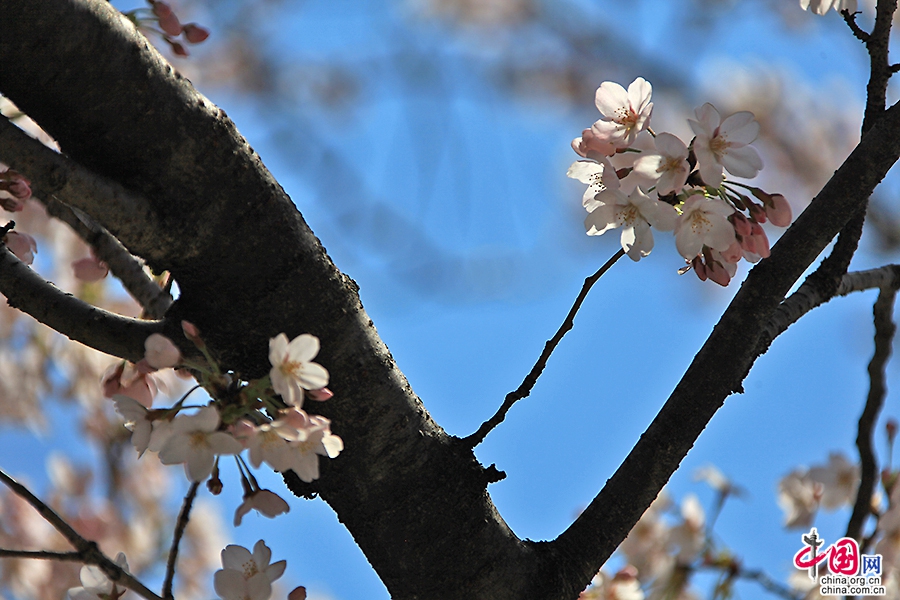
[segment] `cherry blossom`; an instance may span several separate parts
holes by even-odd
[[[243,449],[241,443],[229,434],[218,430],[220,422],[220,415],[214,406],[206,406],[193,415],[183,415],[174,419],[171,424],[171,431],[159,451],[160,461],[164,464],[177,464],[184,463],[186,474],[189,480],[196,482],[206,479],[212,472],[216,455],[237,454]]]
[[[829,456],[828,465],[812,466],[809,470],[808,475],[810,479],[822,485],[822,491],[820,503],[823,508],[833,510],[845,505],[850,505],[855,500],[860,477],[860,465],[850,463],[841,452],[831,452]]]
[[[10,212],[18,212],[23,210],[25,203],[32,195],[31,182],[21,174],[11,169],[0,172],[0,205],[6,210]]]
[[[599,204],[584,220],[588,235],[601,235],[612,228],[623,227],[621,242],[622,247],[634,262],[649,254],[654,244],[651,226],[664,231],[673,230],[678,215],[673,207],[648,196],[637,186],[634,191],[628,196],[618,190],[608,190],[600,193],[597,197]]]
[[[96,257],[92,255],[91,256],[74,261],[71,264],[75,277],[80,280],[88,282],[93,282],[98,281],[106,277],[109,273],[109,269],[107,265]]]
[[[115,583],[111,581],[99,567],[92,565],[84,565],[80,572],[81,586],[68,589],[68,594],[71,600],[117,600],[126,592],[126,588],[119,588]],[[120,552],[114,563],[127,572],[128,566],[125,554]]]
[[[256,510],[260,513],[270,518],[289,512],[290,508],[286,501],[276,494],[269,490],[259,489],[245,495],[242,503],[236,510],[233,523],[235,527],[240,525],[244,516],[251,510]]]
[[[282,560],[270,565],[271,551],[261,539],[255,545],[252,553],[244,547],[233,545],[227,546],[221,553],[223,568],[214,574],[214,587],[217,594],[225,600],[267,600],[271,595],[273,582],[282,576],[286,566],[286,561]]]
[[[147,337],[145,341],[145,359],[150,366],[156,369],[173,367],[181,361],[181,355],[180,351],[171,340],[162,334],[154,333]]]
[[[720,251],[727,250],[735,240],[734,228],[726,218],[734,212],[734,208],[729,206],[719,199],[695,194],[686,200],[682,209],[682,213],[675,227],[676,246],[680,254],[687,260],[693,260],[701,250],[704,245]]]
[[[821,483],[814,482],[807,474],[801,471],[795,470],[780,480],[778,487],[778,503],[785,512],[785,528],[806,528],[810,526],[817,510],[823,491]]]
[[[132,432],[132,443],[139,454],[139,458],[147,450],[150,443],[153,423],[148,417],[149,413],[146,407],[134,399],[125,395],[116,394],[113,398],[116,410],[125,420],[125,427]]]
[[[309,415],[298,408],[292,408],[280,412],[280,418],[273,423],[273,427],[283,438],[287,440],[292,451],[290,468],[305,482],[310,482],[319,478],[319,455],[336,458],[344,447],[341,438],[331,433],[329,419],[316,415]]]
[[[286,334],[282,333],[269,340],[269,358],[272,366],[270,376],[273,388],[287,404],[302,407],[304,390],[323,389],[328,383],[328,372],[324,367],[311,361],[319,351],[319,340],[315,336],[303,334],[288,342]]]
[[[715,188],[721,186],[723,179],[723,168],[735,176],[747,178],[755,177],[764,166],[756,150],[748,145],[758,137],[760,126],[751,112],[745,111],[734,113],[722,121],[718,112],[712,104],[706,103],[695,111],[696,121],[689,118],[688,122],[696,137],[693,143],[693,149],[697,158],[700,175],[704,183]]]
[[[620,187],[619,180],[614,169],[608,160],[604,158],[598,162],[590,161],[576,161],[568,169],[567,176],[589,185],[583,196],[583,206],[590,212],[600,204],[596,199],[597,195],[606,189],[614,190]]]
[[[616,151],[616,147],[611,143],[600,138],[600,137],[589,128],[582,131],[582,136],[574,139],[571,144],[574,151],[582,157],[594,160],[600,162],[607,156],[613,155]]]
[[[627,91],[619,84],[607,81],[602,83],[595,93],[595,103],[603,118],[595,122],[591,128],[598,142],[612,143],[616,148],[626,148],[633,142],[637,134],[648,127],[653,105],[650,101],[652,90],[651,84],[639,76],[629,86]]]
[[[664,132],[657,135],[655,142],[657,153],[643,154],[634,162],[634,170],[635,174],[651,185],[656,185],[656,191],[658,195],[663,196],[680,192],[685,185],[690,172],[690,166],[687,159],[689,154],[687,147],[679,138],[669,133]]]
[[[838,12],[846,10],[851,14],[857,12],[857,0],[800,0],[800,5],[803,10],[809,10],[819,15],[823,15],[833,8]]]
[[[125,361],[119,361],[108,368],[101,379],[101,387],[103,391],[103,397],[112,398],[117,394],[124,395],[134,399],[147,408],[152,406],[153,400],[159,391],[167,392],[167,387],[164,381],[154,373],[148,373],[140,370],[134,365]]]

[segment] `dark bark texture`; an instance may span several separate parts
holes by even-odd
[[[167,314],[168,328],[186,318],[196,324],[223,365],[251,378],[268,372],[267,340],[278,333],[311,333],[323,340],[319,361],[330,371],[335,399],[314,407],[333,420],[333,430],[345,440],[346,449],[336,460],[322,461],[322,478],[310,485],[288,476],[288,485],[297,495],[319,494],[335,509],[395,599],[574,599],[660,491],[726,397],[737,390],[752,365],[760,331],[791,285],[859,208],[900,154],[900,115],[889,109],[809,208],[773,249],[772,257],[754,269],[670,399],[606,487],[568,530],[552,543],[519,541],[496,511],[485,488],[494,474],[480,465],[469,448],[447,434],[432,420],[396,365],[360,304],[355,283],[337,270],[288,197],[227,117],[169,65],[132,26],[103,0],[0,0],[0,90],[58,141],[65,155],[90,173],[123,189],[104,204],[67,194],[70,173],[48,169],[28,154],[4,150],[0,130],[0,160],[28,176],[37,187],[87,212],[153,268],[171,270],[182,294]]]

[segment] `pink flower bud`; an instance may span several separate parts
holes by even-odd
[[[185,38],[190,44],[197,44],[206,40],[210,36],[209,31],[205,28],[193,23],[189,23],[183,26],[183,30]]]
[[[199,348],[205,347],[205,342],[201,339],[199,330],[193,323],[183,320],[181,323],[185,337],[191,341]]]
[[[91,256],[75,261],[71,263],[75,277],[80,280],[88,282],[93,282],[98,281],[104,278],[108,275],[109,269],[107,265],[95,257]]]
[[[755,240],[755,244],[756,248],[753,252],[763,258],[767,258],[770,254],[769,242],[766,234],[759,223],[753,223],[752,226],[753,231],[751,235]]]
[[[734,212],[729,218],[733,225],[736,233],[742,237],[750,235],[752,231],[750,223],[742,213]]]
[[[0,196],[0,206],[5,210],[9,212],[18,212],[24,210],[24,202],[19,200],[14,196]],[[1,183],[0,187],[2,187]]]
[[[573,140],[572,145],[573,150],[580,156],[594,160],[601,160],[616,153],[616,149],[613,144],[602,140],[589,128],[582,131],[582,136]]]
[[[152,11],[157,17],[162,18],[166,17],[172,14],[172,10],[170,6],[165,2],[161,1],[152,1]]]
[[[181,353],[171,340],[162,334],[154,333],[149,336],[145,341],[145,359],[150,366],[157,369],[173,367],[181,361]]]
[[[729,263],[738,263],[743,256],[742,248],[739,242],[735,241],[730,247],[721,253],[723,260]]]
[[[710,261],[706,268],[708,277],[710,280],[726,288],[730,282],[731,277],[723,266],[717,261]]]
[[[321,388],[316,390],[307,390],[305,396],[312,400],[319,401],[325,401],[333,397],[333,393],[327,388]]]
[[[792,213],[791,208],[785,197],[780,194],[774,194],[770,196],[771,204],[766,203],[765,208],[765,213],[772,224],[781,227],[785,227],[789,226],[792,220]]]
[[[706,281],[708,277],[707,276],[707,269],[703,262],[701,257],[697,255],[691,262],[694,271],[698,277],[702,281]]]
[[[766,222],[767,218],[764,208],[748,200],[747,205],[748,210],[752,219],[759,223],[763,223]]]
[[[24,263],[28,265],[33,264],[34,256],[37,252],[37,247],[36,240],[30,235],[13,231],[9,231],[6,235],[4,242],[9,250]]]
[[[158,18],[160,28],[168,35],[177,36],[182,32],[182,27],[177,17],[167,3],[163,2],[155,2],[152,9],[154,13]]]

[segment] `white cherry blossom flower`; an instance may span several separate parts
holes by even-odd
[[[81,586],[68,589],[68,594],[71,600],[117,600],[126,592],[126,588],[121,588],[111,581],[99,567],[92,565],[86,565],[81,568],[80,575]],[[125,554],[120,552],[117,556],[115,563],[124,570],[128,572],[128,566]]]
[[[663,132],[657,135],[655,139],[656,152],[643,154],[634,162],[634,173],[650,186],[655,184],[657,195],[664,196],[680,192],[685,185],[690,172],[687,146],[677,137],[672,134]]]
[[[833,8],[838,12],[845,10],[849,11],[851,14],[857,12],[857,0],[800,0],[800,5],[803,10],[809,10],[819,15],[823,15]]]
[[[10,231],[6,235],[4,242],[9,250],[21,261],[28,265],[33,264],[34,256],[37,252],[37,244],[35,238],[27,234],[14,231]]]
[[[736,240],[733,225],[726,219],[735,210],[721,200],[696,194],[686,200],[682,209],[682,213],[675,226],[676,247],[681,255],[687,260],[693,260],[701,250],[704,245],[720,251],[726,251]]]
[[[568,169],[567,176],[589,185],[583,196],[583,205],[589,212],[600,204],[595,198],[599,193],[607,189],[619,189],[619,180],[614,169],[606,158],[598,162],[592,161],[576,161]]]
[[[116,411],[125,419],[125,427],[133,432],[131,440],[140,457],[148,448],[150,441],[153,427],[153,423],[148,417],[148,411],[145,406],[132,398],[121,394],[113,396]]]
[[[619,190],[608,190],[600,193],[597,198],[600,204],[585,218],[585,225],[588,235],[601,235],[612,228],[623,227],[621,241],[622,247],[634,262],[649,254],[654,244],[651,226],[664,231],[668,231],[674,228],[677,217],[675,209],[670,205],[652,198],[636,187],[629,197]]]
[[[232,435],[218,430],[220,422],[220,415],[214,406],[206,406],[193,415],[185,415],[177,417],[172,421],[169,434],[159,451],[160,461],[164,464],[175,464],[184,463],[186,474],[189,480],[196,482],[204,480],[212,473],[216,455],[240,453],[243,447]]]
[[[270,518],[289,512],[290,508],[286,501],[276,494],[268,490],[258,489],[245,495],[242,503],[236,510],[233,523],[235,527],[240,525],[244,516],[251,510],[256,510],[260,513]]]
[[[304,482],[310,482],[319,478],[319,455],[330,458],[336,458],[344,447],[341,438],[331,433],[329,420],[323,417],[315,415],[309,415],[296,407],[282,411],[279,418],[272,423],[273,428],[284,438],[288,441],[292,452],[291,468]]]
[[[227,546],[221,553],[223,568],[214,574],[214,588],[219,597],[225,600],[268,600],[271,595],[273,582],[282,576],[287,562],[283,560],[270,565],[271,551],[261,539],[255,545],[252,553],[244,547],[233,545]]]
[[[315,336],[303,334],[288,342],[287,336],[283,332],[270,340],[269,357],[271,365],[270,378],[275,392],[279,394],[287,404],[302,407],[304,391],[323,388],[327,386],[329,377],[326,369],[320,365],[311,361],[319,351],[319,340]]]
[[[723,168],[735,176],[747,178],[755,177],[763,167],[762,160],[756,150],[748,145],[758,137],[760,126],[751,112],[743,111],[731,115],[722,121],[718,112],[712,104],[706,103],[695,111],[697,120],[688,119],[691,128],[696,136],[692,147],[697,158],[700,174],[704,183],[713,187],[720,187],[724,177]]]
[[[598,141],[611,143],[617,148],[626,148],[633,142],[637,134],[648,127],[653,105],[650,101],[652,90],[651,84],[639,76],[629,86],[627,91],[619,84],[612,82],[603,82],[595,93],[595,103],[603,118],[595,122],[591,128]]]

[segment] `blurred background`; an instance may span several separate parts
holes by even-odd
[[[786,196],[798,215],[856,144],[862,117],[869,59],[836,12],[817,18],[789,0],[393,0],[218,1],[180,0],[171,4],[182,21],[196,22],[211,30],[210,39],[171,61],[230,116],[295,202],[340,269],[359,282],[363,303],[398,363],[437,422],[453,435],[467,436],[496,410],[506,393],[517,387],[564,318],[583,281],[619,248],[618,233],[588,238],[583,230],[582,185],[564,176],[575,155],[569,143],[599,117],[592,98],[602,80],[626,85],[640,75],[653,84],[653,128],[691,139],[687,120],[703,102],[713,102],[722,114],[750,109],[763,126],[757,146],[765,163],[757,185]],[[534,390],[476,450],[480,460],[507,473],[488,490],[510,527],[523,539],[553,539],[567,526],[610,477],[676,384],[747,272],[744,262],[729,289],[676,272],[683,264],[669,235],[658,235],[653,254],[636,264],[623,259],[597,283]],[[856,425],[868,388],[866,366],[872,353],[874,291],[832,301],[808,315],[774,343],[745,381],[745,393],[728,399],[666,488],[675,507],[694,493],[708,514],[716,498],[712,488],[694,478],[696,469],[713,464],[747,493],[729,500],[715,523],[714,540],[750,567],[786,583],[802,530],[785,530],[777,482],[795,468],[825,463],[834,450],[856,462]],[[230,518],[240,501],[238,475],[224,466],[225,493],[215,498],[201,489],[200,508],[213,569],[223,544],[267,541],[275,559],[288,559],[284,590],[305,584],[313,599],[389,598],[386,590],[326,503],[292,498],[276,475],[260,472],[260,484],[286,496],[292,512],[273,521],[252,514],[235,530]],[[67,370],[64,350],[31,368],[50,383],[17,393],[33,400],[0,425],[0,468],[25,477],[39,493],[60,489],[60,457],[70,470],[94,466],[94,481],[80,494],[94,498],[118,471],[102,468],[110,447],[83,442],[98,411],[99,391],[66,383],[91,368]],[[898,178],[890,176],[877,192],[853,270],[895,261],[900,239]],[[21,350],[34,340],[21,323],[5,328],[10,379],[27,366]],[[828,544],[844,534],[850,508],[818,514],[814,523]],[[177,467],[158,501],[174,512],[187,485]],[[43,249],[36,266],[88,295]],[[880,465],[887,463],[883,416],[898,416],[897,399],[889,395],[877,432]],[[7,578],[0,592],[14,598],[41,594]],[[766,597],[759,584],[747,580],[734,588],[740,598]],[[692,591],[709,598],[713,581],[698,577]],[[872,7],[861,1],[860,25],[871,26]],[[115,286],[108,283],[89,292],[116,298]],[[899,368],[888,365],[888,389],[896,389]],[[147,5],[113,2],[122,11]]]

